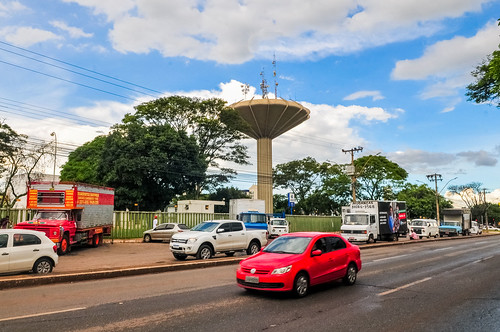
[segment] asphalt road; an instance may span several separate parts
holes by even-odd
[[[0,331],[209,331],[361,331],[500,331],[500,291],[498,274],[500,270],[500,253],[499,238],[495,236],[486,238],[460,239],[452,241],[432,241],[416,245],[384,247],[362,251],[363,267],[355,286],[347,287],[338,282],[314,288],[307,298],[296,299],[286,294],[246,292],[235,285],[235,265],[110,279],[1,290]]]

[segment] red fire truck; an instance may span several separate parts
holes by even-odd
[[[70,252],[71,246],[87,244],[96,247],[100,245],[105,235],[111,235],[113,221],[114,201],[114,189],[81,183],[65,182],[54,183],[50,182],[32,182],[28,184],[27,208],[32,210],[34,214],[33,219],[19,223],[13,228],[43,231],[58,247],[59,256]]]

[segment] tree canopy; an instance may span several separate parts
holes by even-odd
[[[469,101],[473,101],[477,103],[489,102],[496,103],[496,107],[500,109],[500,50],[496,50],[491,54],[479,65],[472,72],[473,77],[477,80],[473,83],[468,85],[466,95]],[[500,27],[500,18],[498,24]]]
[[[407,183],[401,191],[397,195],[397,200],[406,201],[408,212],[408,217],[412,219],[421,218],[432,218],[436,219],[436,198],[435,191],[426,185],[418,185]],[[453,207],[451,202],[440,195],[439,198],[439,203],[440,209],[445,208],[449,208]]]

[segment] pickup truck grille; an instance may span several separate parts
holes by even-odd
[[[179,243],[186,244],[188,240],[186,239],[171,239],[171,241],[169,242],[174,243]]]
[[[342,233],[349,234],[363,234],[366,232],[362,230],[342,230]]]
[[[262,275],[270,273],[270,270],[260,269],[256,269],[256,272],[252,273],[255,274]],[[250,270],[252,270],[249,268],[242,268],[242,270],[243,272],[251,274]]]

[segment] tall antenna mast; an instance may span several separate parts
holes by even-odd
[[[241,85],[241,88],[244,95],[244,98],[245,100],[249,91],[249,84],[247,83],[245,83]]]
[[[275,52],[273,55],[273,63],[272,61],[273,67],[273,73],[275,89],[275,99],[277,99],[277,91],[278,83],[276,79],[277,74],[276,71],[276,61]]]
[[[264,70],[262,70],[260,74],[261,78],[262,76],[262,80],[260,86],[260,87],[262,91],[262,97],[263,99],[267,98],[268,94],[267,88],[268,88],[267,82],[264,76]]]

